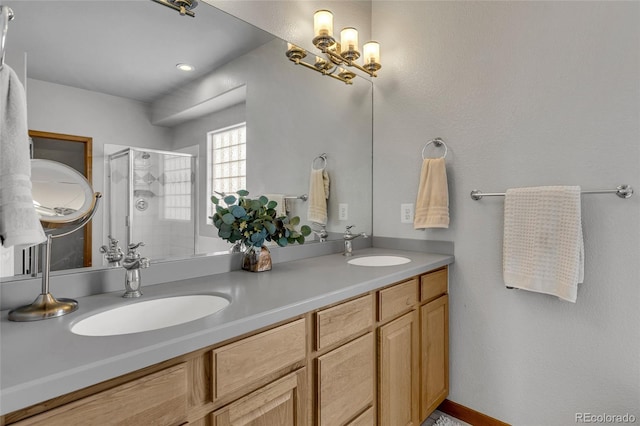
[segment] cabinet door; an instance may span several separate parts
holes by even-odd
[[[372,332],[337,348],[317,359],[317,367],[318,395],[317,424],[321,426],[332,426],[343,425],[368,406],[373,403],[374,381],[374,341]]]
[[[421,383],[420,388],[421,404],[421,418],[425,418],[435,410],[448,394],[449,371],[448,358],[448,296],[444,295],[420,308],[421,330]]]
[[[379,328],[379,424],[386,426],[398,426],[418,425],[418,359],[417,342],[418,334],[416,312],[415,310]]]
[[[213,426],[240,426],[244,425],[261,426],[301,426],[306,424],[306,369],[302,368],[228,405],[212,414]]]

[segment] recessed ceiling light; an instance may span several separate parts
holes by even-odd
[[[188,72],[196,70],[195,69],[195,67],[189,64],[184,63],[180,63],[175,66],[179,69],[179,70]]]

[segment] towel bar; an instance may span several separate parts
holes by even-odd
[[[615,193],[621,198],[625,199],[630,198],[633,194],[633,188],[629,185],[624,184],[619,186],[615,189],[607,190],[591,190],[581,191],[581,194],[594,194],[611,193]],[[484,193],[479,190],[472,190],[470,194],[471,198],[476,201],[480,200],[486,196],[505,196],[505,193]]]

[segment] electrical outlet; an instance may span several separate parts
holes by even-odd
[[[408,204],[401,204],[401,223],[413,223],[414,217],[414,204],[410,203],[406,203]]]
[[[348,220],[348,204],[346,203],[340,203],[339,206],[339,219],[340,221],[344,221]]]

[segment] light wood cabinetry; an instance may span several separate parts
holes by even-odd
[[[266,426],[302,426],[306,424],[306,372],[304,368],[286,376],[216,411],[211,415],[213,426],[241,426],[245,425]]]
[[[420,361],[421,365],[420,410],[422,418],[426,418],[448,395],[449,370],[448,355],[448,295],[443,295],[438,298],[420,307],[420,334],[421,354]]]
[[[324,426],[343,425],[373,403],[374,393],[374,373],[373,333],[369,332],[365,335],[339,347],[317,359],[318,406],[317,424]]]
[[[379,419],[381,425],[390,426],[406,426],[419,424],[418,413],[418,372],[418,350],[417,346],[418,324],[415,309],[399,318],[379,328]]]
[[[299,320],[286,324],[213,350],[213,380],[214,402],[227,395],[233,395],[239,392],[244,393],[270,381],[277,377],[281,371],[294,367],[299,363],[303,363],[306,356],[306,328],[304,318]]]
[[[261,331],[187,354],[135,372],[0,417],[0,424],[34,425],[109,424],[128,425],[151,424],[160,426],[189,425],[203,426],[256,425],[370,426],[419,425],[448,395],[448,314],[447,267],[314,311]]]
[[[316,317],[317,331],[316,348],[320,350],[324,349],[369,328],[373,323],[372,311],[373,307],[372,296],[370,294],[317,312]]]
[[[186,423],[187,418],[186,407],[187,383],[185,365],[179,364],[102,392],[86,397],[26,419],[14,424],[22,426],[46,426],[93,425],[103,424],[134,425],[147,424],[149,419],[153,418],[156,425],[180,425]]]

